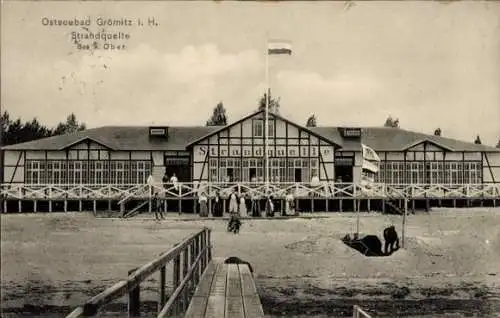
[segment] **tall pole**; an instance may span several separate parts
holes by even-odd
[[[406,191],[405,189],[404,200],[404,213],[402,223],[402,246],[404,249],[405,245],[406,226],[407,221],[406,219],[408,211],[408,196],[406,195]]]
[[[270,96],[269,94],[270,90],[269,85],[270,87],[269,78],[269,60],[268,43],[268,39],[266,36],[265,61],[265,83],[266,87],[265,100],[265,125],[264,129],[265,137],[265,174],[266,192],[266,196],[269,192],[269,156],[268,152],[269,144],[268,146],[269,120],[269,100]]]

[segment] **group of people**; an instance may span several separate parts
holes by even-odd
[[[224,202],[226,199],[228,211],[230,215],[237,215],[241,217],[262,217],[262,206],[264,202],[264,209],[266,217],[272,217],[275,215],[276,207],[276,200],[270,195],[266,197],[262,198],[256,194],[247,193],[239,193],[234,189],[230,194],[227,199],[222,198],[219,192],[217,192],[212,200],[212,215],[215,217],[222,217],[224,212]],[[200,210],[200,216],[207,217],[209,213],[208,208],[208,196],[205,192],[201,192],[198,199]],[[290,191],[285,198],[285,208],[282,213],[283,216],[293,212],[296,204],[292,193]]]
[[[167,209],[167,200],[160,200],[158,193],[155,188],[155,181],[153,176],[150,174],[147,180],[147,184],[151,187],[152,203],[152,210],[154,211],[156,220],[166,219],[164,213]],[[165,173],[162,179],[163,188],[167,188],[169,184],[173,185],[175,191],[178,191],[178,180],[176,175],[174,172],[171,178],[168,177],[167,173]]]
[[[264,205],[265,217],[274,217],[276,209],[276,201],[274,197],[270,195],[263,197],[255,193],[245,192],[239,193],[234,189],[227,198],[222,198],[218,191],[212,201],[212,215],[215,217],[222,217],[226,208],[230,215],[236,215],[239,217],[262,217],[262,208]],[[146,181],[151,188],[152,202],[152,206],[156,220],[165,219],[164,211],[167,211],[167,201],[159,198],[158,192],[155,188],[155,180],[151,174]],[[198,196],[199,210],[200,217],[209,217],[209,197],[205,191],[201,191]],[[295,207],[295,201],[292,192],[289,191],[285,198],[285,207],[282,211],[282,215],[286,215],[293,212]],[[163,187],[167,188],[173,185],[174,191],[178,191],[179,183],[175,173],[170,177],[165,173],[162,179],[162,183]],[[226,206],[223,201],[227,202]]]

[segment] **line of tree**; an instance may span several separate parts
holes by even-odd
[[[6,111],[0,116],[0,120],[2,127],[2,145],[10,145],[18,143],[26,142],[52,136],[65,134],[83,130],[87,128],[84,123],[80,123],[76,118],[75,114],[71,113],[64,122],[60,122],[55,128],[50,128],[39,122],[37,118],[33,118],[31,121],[22,122],[20,118],[12,119],[9,113]]]

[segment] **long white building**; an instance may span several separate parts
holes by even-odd
[[[246,182],[253,180],[263,181],[265,174],[264,152],[265,148],[263,111],[258,111],[227,126],[215,127],[128,127],[108,126],[4,147],[4,159],[3,184],[143,184],[151,173],[159,181],[166,172],[169,177],[175,172],[180,182],[204,181],[209,182],[233,181]],[[309,182],[314,174],[322,181],[359,182],[361,177],[362,153],[362,143],[376,151],[381,160],[380,173],[376,175],[376,182],[391,184],[484,184],[500,182],[500,149],[452,139],[394,128],[319,127],[307,128],[275,114],[270,114],[269,137],[269,174],[271,182]]]

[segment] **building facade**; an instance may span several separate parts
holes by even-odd
[[[151,173],[159,183],[165,173],[170,177],[175,173],[180,182],[236,182],[265,181],[265,130],[263,111],[258,111],[227,126],[219,127],[104,127],[3,147],[4,162],[2,184],[104,184],[124,185],[144,184]],[[391,184],[479,184],[498,183],[500,179],[500,149],[394,128],[306,127],[296,124],[277,114],[270,114],[268,132],[269,176],[271,182],[310,182],[314,175],[324,182],[360,182],[363,162],[363,144],[373,149],[381,159],[380,171],[375,177],[377,182]]]

